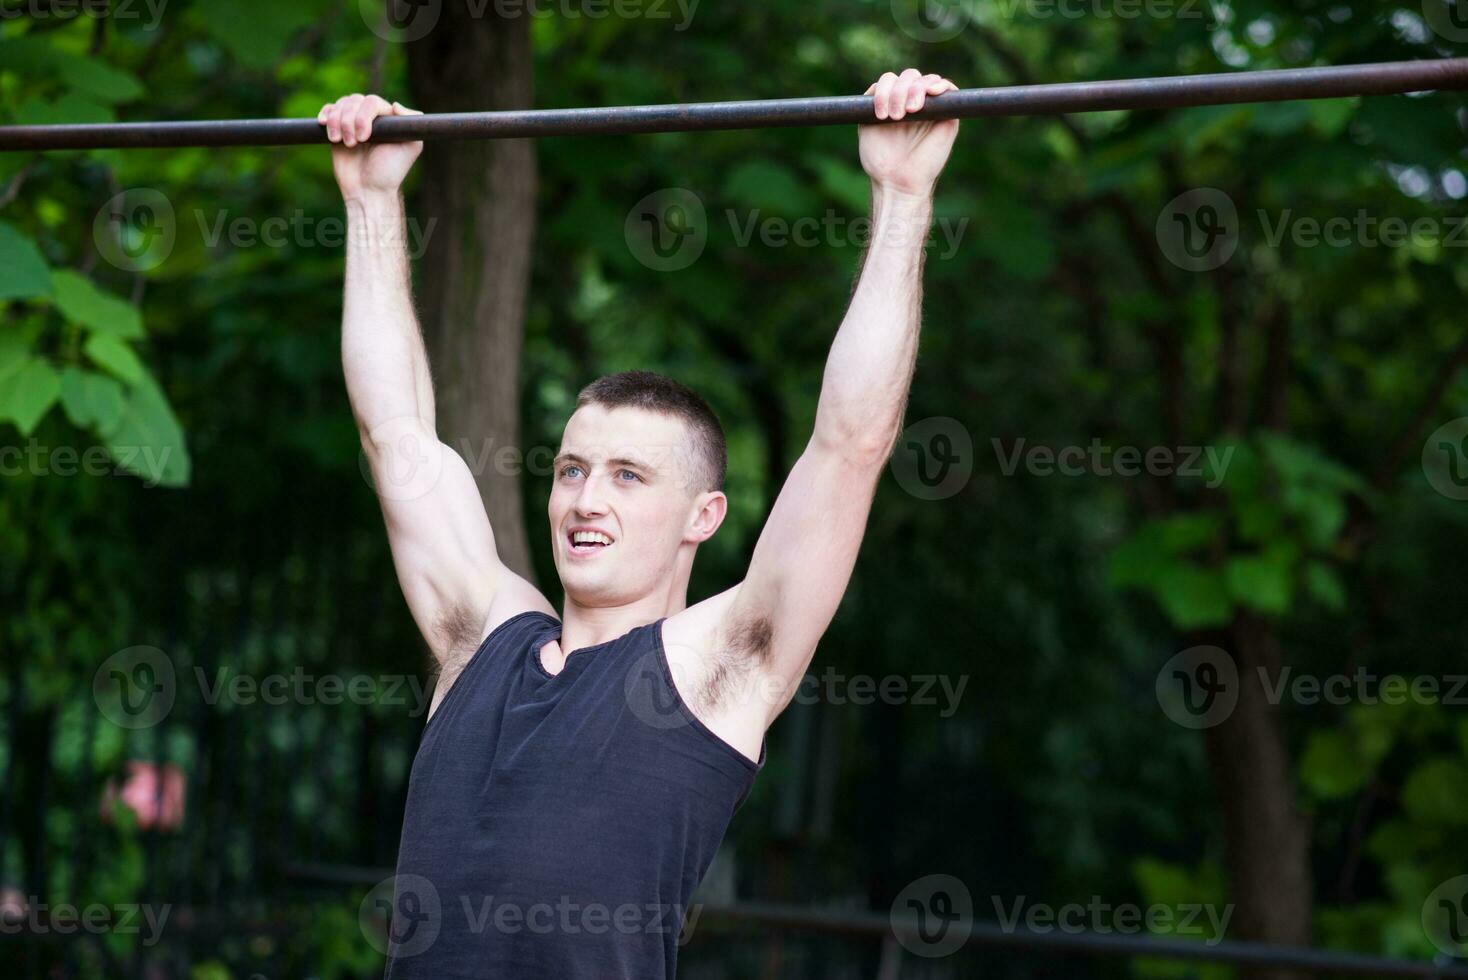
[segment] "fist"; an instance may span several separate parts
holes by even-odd
[[[423,142],[369,144],[373,122],[379,116],[422,114],[396,102],[390,103],[376,95],[353,94],[323,106],[316,119],[325,126],[332,148],[333,170],[344,199],[349,201],[375,195],[395,195],[422,150]]]
[[[909,194],[931,194],[948,159],[959,127],[959,120],[924,120],[919,113],[929,97],[959,89],[954,82],[935,74],[926,74],[910,67],[900,75],[887,72],[864,93],[874,97],[874,114],[878,120],[903,120],[917,112],[917,117],[901,124],[868,125],[859,127],[860,156],[864,168],[876,186]]]

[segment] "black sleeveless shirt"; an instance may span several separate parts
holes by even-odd
[[[614,640],[570,653],[560,674],[550,675],[540,662],[539,649],[562,632],[557,618],[527,611],[501,624],[482,643],[429,721],[412,767],[398,861],[386,978],[398,980],[671,980],[687,905],[764,761],[752,762],[694,718],[675,690],[662,640],[662,620],[637,628]]]

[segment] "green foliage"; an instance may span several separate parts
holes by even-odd
[[[1156,519],[1146,524],[1112,553],[1109,566],[1111,584],[1119,588],[1133,588],[1152,596],[1179,629],[1225,626],[1241,610],[1277,618],[1290,614],[1301,594],[1338,611],[1345,603],[1344,586],[1330,562],[1343,555],[1342,536],[1350,503],[1368,504],[1375,499],[1362,478],[1312,448],[1267,431],[1250,442],[1225,443],[1217,458],[1229,461],[1208,476],[1219,485],[1223,508]]]
[[[0,264],[0,299],[21,299],[47,295],[52,291],[49,271],[34,242],[13,226],[0,220],[0,254],[5,258]]]
[[[817,658],[848,674],[962,673],[974,679],[957,711],[819,704],[800,739],[789,715],[771,735],[771,763],[731,833],[745,887],[764,900],[883,904],[870,888],[936,869],[1015,894],[1053,890],[1164,902],[1226,902],[1226,853],[1203,740],[1162,718],[1151,693],[1162,654],[1248,619],[1273,630],[1288,664],[1332,674],[1362,662],[1411,677],[1452,670],[1468,616],[1460,595],[1464,513],[1420,478],[1409,423],[1468,415],[1462,377],[1425,405],[1427,390],[1460,341],[1468,264],[1454,247],[1268,244],[1264,230],[1284,216],[1461,217],[1461,96],[1438,95],[966,123],[936,211],[965,226],[954,255],[927,254],[925,328],[908,418],[956,417],[982,455],[991,438],[1151,447],[1179,441],[1213,448],[1202,477],[999,477],[982,465],[953,499],[921,500],[884,478],[849,596]],[[342,655],[325,636],[349,623],[354,653],[402,667],[417,655],[340,385],[340,248],[313,242],[244,246],[206,234],[240,219],[340,217],[328,154],[312,147],[0,156],[0,218],[0,439],[6,449],[102,446],[126,479],[29,471],[0,477],[0,647],[21,656],[34,711],[84,703],[95,665],[119,648],[195,627],[230,666],[272,654],[311,664]],[[859,218],[869,199],[851,131],[841,128],[545,141],[537,145],[540,204],[522,370],[524,445],[555,445],[579,384],[604,371],[646,366],[678,376],[709,396],[729,430],[730,518],[694,566],[694,599],[735,583],[781,476],[809,434],[825,354],[848,299],[860,243],[822,238],[812,247],[733,242],[728,218]],[[652,20],[539,17],[534,24],[537,103],[550,107],[858,92],[885,69],[918,63],[972,86],[1431,57],[1454,46],[1389,26],[1421,16],[1420,5],[1233,4],[1223,23],[988,14],[951,41],[922,45],[895,29],[889,2],[702,4],[686,32]],[[324,100],[372,86],[411,103],[402,45],[378,43],[352,2],[213,0],[169,7],[162,30],[90,20],[0,23],[0,115],[5,123],[311,115]],[[1468,727],[1447,704],[1283,709],[1300,800],[1313,817],[1319,939],[1328,946],[1421,957],[1433,954],[1420,926],[1422,896],[1468,862],[1454,791],[1468,775]],[[1169,264],[1152,232],[1166,202],[1194,186],[1224,189],[1240,212],[1240,249],[1221,271],[1189,274]],[[622,225],[637,200],[671,186],[695,191],[709,210],[709,248],[691,268],[655,274],[629,252]],[[358,976],[378,970],[348,897],[313,903],[288,951],[302,976]],[[139,270],[110,264],[103,242],[151,257],[157,220],[93,221],[120,189],[155,188],[173,207],[177,242],[162,262]],[[356,818],[343,765],[328,758],[319,780],[290,775],[289,805],[265,804],[266,821],[307,815],[328,834]],[[124,901],[146,880],[145,840],[125,821],[109,834],[90,892]],[[54,757],[59,787],[94,808],[97,786],[82,784],[79,714],[65,713]],[[194,965],[197,980],[250,975],[251,946],[241,941]],[[93,738],[98,766],[119,767],[138,745],[104,727]],[[543,481],[525,483],[530,540],[544,542]],[[247,565],[270,609],[239,604]],[[350,588],[326,573],[332,560],[361,571]],[[537,551],[540,584],[555,592],[554,566]],[[1173,964],[1144,963],[1133,975],[1181,975]],[[324,720],[307,729],[314,744],[337,744]],[[236,838],[217,860],[247,864]],[[420,721],[393,721],[410,740]]]

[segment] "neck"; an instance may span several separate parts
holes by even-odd
[[[563,606],[561,648],[566,653],[615,639],[635,628],[681,612],[687,605],[687,592],[693,556],[691,547],[687,555],[681,555],[664,586],[638,598],[616,605],[585,605],[566,594]]]

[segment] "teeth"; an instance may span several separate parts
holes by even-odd
[[[577,531],[572,534],[573,544],[594,543],[605,545],[609,545],[612,543],[610,537],[599,532],[589,531]]]

